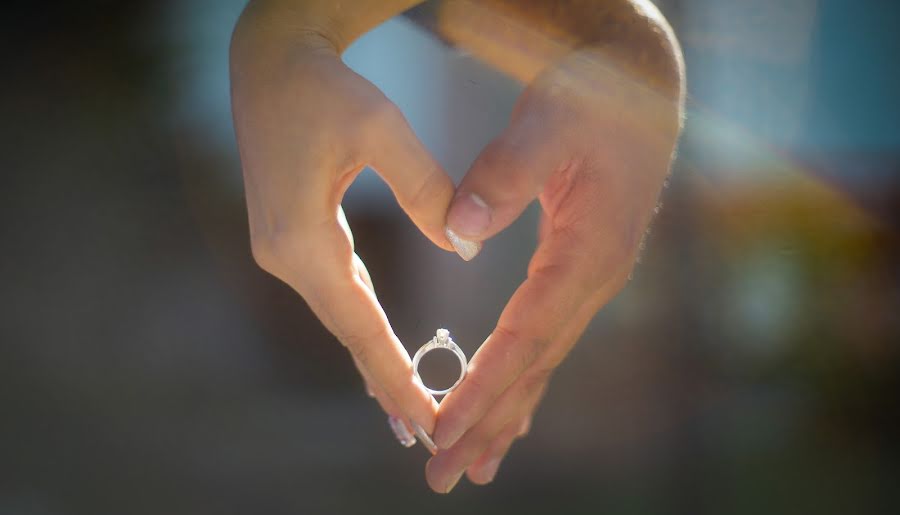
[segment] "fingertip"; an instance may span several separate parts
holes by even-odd
[[[435,466],[434,462],[435,458],[431,458],[426,462],[425,471],[425,476],[428,486],[436,493],[443,494],[447,492],[443,483],[439,481],[439,479],[435,470]]]
[[[486,485],[492,482],[496,476],[502,457],[497,457],[483,464],[470,467],[465,474],[472,483],[479,485]]]
[[[462,476],[465,471],[461,471],[453,477],[450,480],[447,485],[444,493],[449,494],[455,487],[458,483]]]
[[[472,396],[478,397],[480,388],[470,389],[473,384],[472,366],[470,362],[466,381],[464,381],[460,388],[447,395],[441,403],[432,437],[438,448],[445,451],[456,445],[474,423],[482,417],[486,409],[478,403],[471,403]]]
[[[433,435],[433,440],[438,449],[445,450],[452,448],[462,435],[461,431],[444,423],[440,423],[436,425]]]
[[[442,477],[443,475],[439,469],[438,461],[440,457],[436,456],[428,460],[426,464],[426,480],[429,486],[434,492],[442,494],[450,493],[458,483],[465,471],[460,471],[448,477]]]
[[[478,241],[470,240],[461,237],[448,226],[445,230],[445,234],[447,239],[451,244],[453,250],[465,261],[470,261],[479,254],[483,246],[482,242]]]

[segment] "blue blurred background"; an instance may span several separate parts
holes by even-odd
[[[0,227],[0,514],[420,513],[791,514],[899,513],[900,355],[900,71],[900,2],[813,0],[668,0],[660,3],[686,50],[689,92],[686,132],[646,250],[629,287],[599,314],[552,382],[529,437],[517,443],[490,487],[462,484],[447,498],[430,493],[422,476],[427,451],[399,447],[345,353],[292,290],[255,267],[250,255],[240,170],[230,118],[226,56],[230,33],[244,2],[237,0],[14,2],[0,20],[0,147],[2,223]],[[504,304],[521,280],[536,239],[537,212],[532,208],[470,264],[431,246],[406,219],[378,177],[367,171],[350,189],[344,207],[394,329],[411,352],[444,325],[470,356],[492,328]],[[397,102],[425,143],[457,181],[485,144],[504,127],[520,85],[440,41],[402,15],[371,31],[348,50],[345,60]]]

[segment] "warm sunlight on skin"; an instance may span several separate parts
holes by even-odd
[[[626,284],[674,154],[683,114],[684,84],[681,51],[665,20],[650,3],[627,0],[523,0],[447,1],[439,4],[435,26],[443,37],[526,84],[505,130],[489,143],[456,188],[416,137],[397,108],[375,87],[343,65],[339,54],[359,35],[416,2],[345,2],[261,0],[250,3],[234,34],[231,59],[234,118],[243,165],[254,255],[261,266],[292,286],[351,353],[378,401],[389,415],[422,426],[439,448],[426,467],[427,482],[436,492],[449,492],[465,472],[474,483],[490,483],[512,442],[525,433],[554,368],[563,360],[596,312]],[[338,208],[345,189],[366,164],[382,175],[413,222],[437,245],[471,259],[488,239],[510,225],[535,198],[544,210],[539,242],[524,280],[503,311],[495,329],[471,360],[468,377],[437,407],[412,374],[409,357],[381,309],[365,267],[353,251],[352,235]]]

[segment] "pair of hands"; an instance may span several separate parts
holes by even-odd
[[[577,53],[538,76],[519,98],[507,129],[483,150],[458,188],[421,144],[398,109],[377,88],[348,68],[327,42],[311,34],[282,64],[232,67],[233,110],[244,173],[253,255],[260,266],[296,289],[323,323],[350,351],[370,391],[389,415],[424,428],[439,449],[426,466],[427,483],[437,492],[449,492],[465,472],[474,483],[490,483],[513,441],[525,433],[554,368],[563,360],[598,309],[608,302],[626,283],[668,169],[678,131],[678,109],[659,108],[649,92],[630,84],[614,69],[588,53]],[[405,213],[434,244],[471,260],[483,242],[512,223],[535,197],[543,207],[539,244],[529,265],[527,278],[511,298],[493,331],[470,362],[467,379],[438,406],[413,375],[408,353],[395,335],[379,303],[369,273],[354,250],[353,237],[340,206],[344,192],[364,166],[371,166],[389,185]]]

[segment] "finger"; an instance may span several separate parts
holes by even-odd
[[[378,124],[373,130],[368,144],[371,157],[370,164],[389,186],[403,209],[420,230],[435,244],[447,250],[453,250],[445,235],[446,213],[455,190],[453,182],[420,141],[395,104],[390,104],[385,109],[384,125]]]
[[[511,224],[536,197],[550,175],[564,164],[564,136],[547,128],[549,114],[537,108],[527,110],[514,118],[505,132],[487,146],[478,157],[459,186],[447,216],[447,226],[460,239],[467,242],[482,242]]]
[[[341,205],[339,205],[337,211],[337,216],[336,214],[337,221],[341,229],[344,233],[349,241],[351,250],[355,252],[355,242],[352,231],[349,226],[349,224],[344,211]],[[371,279],[364,265],[360,268],[365,272],[366,277],[364,279],[370,287],[372,286]],[[354,256],[359,259],[357,255],[354,252]],[[374,292],[374,287],[372,287],[372,288]]]
[[[368,288],[359,280],[342,283],[330,282],[331,291],[321,293],[321,300],[317,312],[329,328],[350,351],[371,378],[377,397],[381,397],[378,392],[383,391],[390,404],[383,404],[389,413],[413,420],[428,431],[432,431],[437,404],[414,376],[408,354],[392,330],[381,308]]]
[[[344,344],[367,373],[373,387],[380,388],[404,417],[419,424],[429,432],[433,431],[437,404],[414,376],[409,355],[394,333],[371,287],[371,281],[364,279],[368,274],[360,261],[353,258],[352,246],[338,220],[335,216],[330,222],[319,224],[312,230],[295,237],[286,236],[276,244],[281,249],[274,254],[281,256],[281,277],[301,294],[324,325]]]
[[[416,441],[412,428],[403,416],[402,412],[384,391],[379,388],[369,377],[368,373],[359,361],[354,358],[354,362],[364,381],[368,395],[376,400],[382,409],[388,416],[388,424],[395,437],[400,444],[407,448],[415,445]]]
[[[515,422],[517,433],[521,425],[521,421],[530,416],[541,397],[546,386],[547,376],[539,373],[526,374],[504,393],[498,401],[496,407],[492,410],[460,439],[454,446],[431,459],[426,469],[426,476],[429,483],[435,491],[445,491],[452,487],[466,470],[482,456],[511,422]]]
[[[372,380],[368,376],[367,372],[363,369],[361,364],[354,357],[354,363],[361,376],[363,380],[364,386],[366,393],[370,398],[374,398],[379,401],[379,404],[387,411],[381,401],[377,399],[377,395]]]
[[[401,411],[385,392],[372,381],[364,367],[354,356],[353,361],[363,378],[368,396],[375,398],[378,403],[388,416],[388,424],[398,442],[405,447],[411,447],[417,443],[412,428],[404,418]],[[369,273],[364,263],[354,251],[353,258],[354,267],[359,278],[375,293],[374,287]],[[352,235],[342,209],[338,210],[338,221],[352,243]]]
[[[364,381],[366,392],[369,397],[376,398],[381,406],[388,413],[400,413],[394,407],[391,411],[385,406],[385,402],[390,402],[385,395],[381,395],[383,399],[378,399],[376,392],[376,388],[368,374],[357,359],[354,356],[353,360]],[[374,286],[370,275],[364,263],[355,251],[352,256],[354,271],[358,278],[375,294]],[[338,206],[337,215],[337,222],[346,235],[350,244],[351,250],[355,250],[354,238],[342,206]]]
[[[448,449],[485,414],[509,386],[547,350],[556,338],[562,323],[579,310],[584,294],[568,287],[571,281],[564,276],[573,274],[560,268],[545,268],[530,277],[519,287],[502,313],[497,327],[474,355],[469,365],[466,379],[442,401],[438,422],[433,439],[440,449]],[[521,310],[527,311],[532,317],[523,316]]]
[[[439,449],[448,449],[484,416],[504,391],[524,372],[534,365],[549,373],[564,357],[599,307],[607,301],[624,285],[627,273],[622,271],[618,251],[606,247],[603,241],[586,240],[578,231],[552,232],[538,249],[530,265],[528,278],[517,290],[503,311],[496,328],[472,358],[465,381],[442,401],[434,440]]]
[[[478,460],[467,469],[466,474],[470,481],[475,484],[484,485],[490,483],[495,478],[502,460],[508,452],[514,441],[520,437],[522,423],[519,421],[513,421],[508,424],[506,428],[498,434],[488,448]]]
[[[461,474],[464,469],[485,464],[484,456],[491,448],[496,440],[510,423],[515,422],[518,436],[523,436],[529,432],[533,414],[544,394],[551,375],[551,371],[574,344],[584,329],[585,320],[589,320],[592,309],[589,304],[585,304],[580,311],[573,314],[571,323],[567,324],[558,334],[550,349],[527,370],[500,396],[483,417],[448,450],[440,455],[441,460],[436,460],[432,468],[435,484],[442,484]],[[487,474],[477,473],[477,477],[483,477]]]

